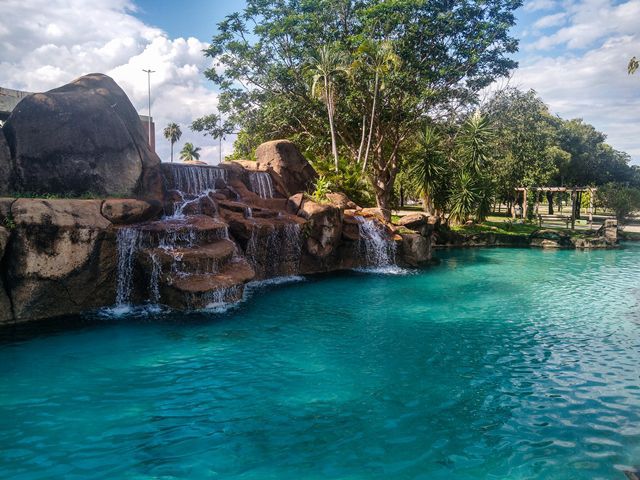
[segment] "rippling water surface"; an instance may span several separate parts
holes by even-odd
[[[619,251],[590,252],[523,250],[473,250],[441,253],[442,263],[419,273],[402,276],[353,273],[270,287],[225,314],[107,319],[88,326],[27,339],[5,339],[0,346],[0,479],[66,478],[361,479],[595,479],[625,479],[623,471],[640,467],[640,248],[632,247]]]

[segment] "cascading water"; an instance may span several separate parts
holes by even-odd
[[[393,240],[389,238],[384,229],[379,223],[372,219],[356,216],[358,223],[360,238],[358,248],[360,257],[366,262],[366,266],[380,268],[389,267],[395,264],[396,245]]]
[[[250,186],[252,191],[258,195],[263,198],[273,198],[274,194],[274,190],[273,183],[272,179],[269,173],[265,172],[250,172],[249,176],[249,180]]]
[[[302,233],[299,223],[288,223],[281,225],[277,225],[267,233],[261,232],[259,228],[254,228],[252,235],[248,243],[246,253],[247,257],[256,271],[257,276],[263,278],[272,276],[295,275],[299,272],[299,267],[302,249]]]
[[[173,188],[185,194],[198,195],[207,190],[215,189],[216,180],[221,179],[227,182],[227,171],[223,168],[211,166],[189,165],[183,165],[175,164],[165,168],[171,168],[173,184]]]
[[[185,208],[194,205],[198,206],[203,198],[207,197],[211,193],[215,191],[214,189],[208,189],[203,191],[196,195],[188,194],[178,190],[177,193],[180,195],[181,199],[173,203],[173,214],[167,218],[185,218],[184,212]]]
[[[155,254],[151,254],[150,257],[152,264],[152,269],[149,288],[150,292],[150,296],[149,301],[154,305],[159,304],[160,300],[160,290],[159,286],[160,276],[162,272],[162,267],[159,260]]]
[[[140,246],[140,242],[141,236],[138,230],[130,228],[123,228],[118,230],[117,235],[117,278],[116,305],[120,307],[128,305],[130,301],[131,297],[135,259],[136,254]]]

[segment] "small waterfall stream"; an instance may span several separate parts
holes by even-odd
[[[133,284],[133,277],[135,261],[135,257],[140,246],[141,240],[140,231],[132,228],[120,228],[117,233],[117,277],[116,300],[116,307],[123,307],[130,303]]]
[[[302,231],[300,225],[296,223],[278,225],[267,233],[261,233],[257,227],[252,231],[252,235],[247,245],[246,255],[254,268],[258,276],[263,278],[275,276],[282,276],[295,275],[299,273],[299,267],[302,250]]]
[[[366,262],[366,266],[371,267],[380,268],[389,267],[395,265],[396,244],[393,240],[389,238],[383,227],[379,223],[372,219],[356,216],[360,234],[360,239],[358,247],[360,257]]]
[[[250,172],[249,176],[249,180],[250,186],[252,191],[257,194],[263,198],[274,198],[274,191],[273,182],[271,177],[269,173],[265,172]]]
[[[185,194],[198,195],[207,190],[215,190],[216,180],[221,179],[227,182],[227,171],[223,168],[213,166],[172,164],[162,168],[170,169],[173,189],[177,190]]]

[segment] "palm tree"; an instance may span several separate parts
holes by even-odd
[[[164,135],[166,139],[170,141],[171,147],[171,162],[173,162],[173,148],[174,144],[181,138],[182,133],[179,125],[172,122],[167,125],[164,130]]]
[[[474,173],[479,174],[487,164],[489,157],[490,150],[492,147],[491,142],[494,137],[494,131],[488,118],[477,111],[466,120],[462,126],[460,135],[458,139],[459,144],[462,150],[461,153],[465,161],[465,165]]]
[[[444,154],[442,150],[440,137],[433,127],[427,127],[419,140],[420,147],[418,159],[409,169],[409,175],[411,184],[416,192],[423,198],[425,210],[434,215],[434,197],[442,181],[442,177],[445,171],[444,162]]]
[[[385,76],[400,66],[400,58],[395,54],[392,42],[388,41],[374,42],[370,41],[366,41],[359,47],[359,51],[364,58],[364,60],[374,74],[373,97],[368,136],[363,165],[363,173],[365,172],[370,151],[377,105],[378,96]]]
[[[469,218],[477,209],[480,196],[475,180],[471,174],[463,169],[458,172],[454,182],[454,186],[449,199],[450,204],[449,213],[449,221],[455,223],[465,223]]]
[[[190,162],[194,161],[199,160],[200,156],[200,147],[195,147],[191,142],[186,142],[180,153],[180,159],[184,162]]]
[[[318,56],[310,58],[310,69],[313,76],[312,91],[312,95],[322,99],[326,106],[330,129],[332,149],[336,173],[339,169],[339,164],[334,120],[335,112],[336,78],[341,74],[349,72],[345,59],[345,55],[334,47],[325,45],[318,50]]]

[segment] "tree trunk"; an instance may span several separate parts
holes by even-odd
[[[360,164],[365,143],[366,135],[366,115],[363,115],[361,134],[361,139],[358,151],[357,162],[358,166]]]
[[[546,193],[546,197],[548,202],[548,213],[549,215],[553,215],[554,214],[553,203],[554,197],[553,192],[550,191]]]
[[[173,162],[173,151],[174,143],[172,140],[171,145],[171,155],[170,160],[172,164]]]
[[[369,153],[372,139],[374,122],[376,108],[378,88],[379,82],[379,75],[376,71],[374,86],[374,93],[372,105],[372,109],[368,137],[363,166],[363,173],[365,172],[368,160]]]
[[[329,87],[328,80],[325,75],[324,84],[325,82],[325,90],[327,110],[329,119],[330,132],[331,136],[332,152],[334,159],[335,168],[335,172],[339,172],[339,164],[335,132],[334,128],[333,117],[333,103],[332,92],[330,92]]]

